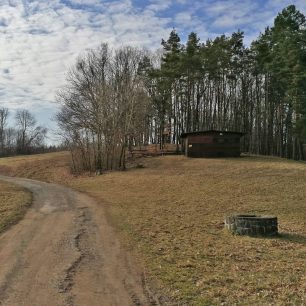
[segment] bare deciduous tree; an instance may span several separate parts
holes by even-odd
[[[144,56],[144,51],[130,47],[126,47],[113,51],[104,43],[99,49],[90,51],[78,60],[76,64],[68,73],[67,84],[57,95],[57,100],[61,104],[61,108],[56,117],[59,126],[70,146],[72,152],[75,170],[98,170],[119,168],[125,170],[126,151],[129,144],[139,132],[138,127],[145,122],[149,101],[145,88],[142,83],[142,79],[139,73],[139,65]]]
[[[31,153],[31,149],[32,147],[41,145],[43,143],[45,136],[47,132],[46,128],[41,127],[36,125],[36,120],[33,114],[32,115],[28,110],[17,110],[15,117],[17,129],[17,153],[28,154],[26,153]]]

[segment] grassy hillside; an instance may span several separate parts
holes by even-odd
[[[112,221],[121,233],[122,238],[140,257],[146,263],[147,275],[164,296],[163,304],[179,305],[303,305],[306,300],[306,164],[275,158],[249,157],[234,159],[188,159],[182,156],[172,156],[149,158],[141,160],[145,168],[104,174],[98,177],[73,177],[69,175],[68,166],[69,156],[64,153],[25,158],[17,161],[13,159],[0,159],[0,167],[10,173],[50,181],[59,181],[92,195],[106,208]],[[277,238],[255,238],[235,236],[230,234],[223,229],[224,215],[236,212],[243,213],[272,214],[278,216],[281,235]]]
[[[7,229],[11,225],[15,223],[22,218],[31,202],[31,193],[23,189],[12,184],[0,181],[0,233]]]
[[[72,177],[70,173],[70,156],[68,152],[58,152],[54,153],[31,155],[4,158],[0,158],[0,173],[4,175],[24,177],[36,179],[48,182],[60,182],[64,183]]]

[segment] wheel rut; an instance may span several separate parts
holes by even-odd
[[[65,300],[66,304],[70,306],[75,306],[74,297],[72,291],[75,281],[75,276],[78,272],[81,267],[84,260],[89,260],[91,256],[87,247],[85,247],[86,241],[88,234],[88,223],[91,221],[90,214],[88,207],[78,207],[77,210],[77,215],[74,222],[77,229],[77,232],[73,239],[73,245],[76,251],[77,255],[75,259],[65,271],[65,276],[63,280],[59,282],[58,292],[66,295]]]

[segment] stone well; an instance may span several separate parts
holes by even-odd
[[[269,216],[247,215],[241,215],[236,215],[225,216],[225,227],[233,233],[238,235],[261,236],[272,236],[278,234],[278,226],[277,217],[273,216]]]

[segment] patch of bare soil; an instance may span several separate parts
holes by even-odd
[[[144,287],[142,275],[133,261],[123,249],[112,228],[107,221],[103,210],[89,197],[61,186],[25,179],[9,178],[0,176],[1,180],[6,180],[20,185],[30,190],[34,196],[33,206],[29,210],[22,221],[0,236],[0,305],[27,305],[31,306],[52,305],[89,305],[93,306],[110,305],[155,305],[159,303],[154,297],[150,296]]]

